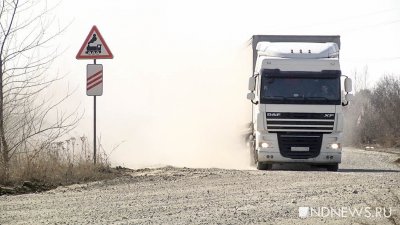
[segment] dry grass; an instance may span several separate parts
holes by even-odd
[[[30,181],[41,182],[54,185],[68,184],[103,179],[111,177],[111,170],[109,165],[101,163],[95,165],[90,161],[80,161],[76,163],[71,163],[54,160],[50,161],[45,159],[45,157],[38,157],[33,160],[24,162],[11,169],[10,178],[10,183],[13,184],[25,181]]]
[[[49,149],[40,151],[20,152],[12,158],[11,163],[9,180],[7,182],[0,180],[0,184],[8,186],[16,186],[21,185],[27,181],[45,185],[48,187],[56,187],[62,185],[108,179],[121,175],[119,171],[111,169],[108,157],[105,153],[104,149],[100,149],[97,159],[97,164],[93,165],[93,160],[90,149],[86,142],[87,139],[81,138],[82,142],[71,142],[71,139],[61,142],[54,143]]]

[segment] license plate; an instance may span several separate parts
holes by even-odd
[[[291,151],[309,151],[309,147],[291,147]]]

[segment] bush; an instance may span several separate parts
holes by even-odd
[[[57,186],[63,184],[69,184],[103,179],[112,177],[110,164],[106,155],[104,152],[97,156],[97,165],[93,164],[92,156],[88,150],[89,146],[86,142],[87,138],[83,137],[81,139],[81,143],[75,143],[76,138],[72,138],[65,141],[53,143],[49,149],[38,151],[30,151],[26,152],[20,151],[12,158],[10,170],[10,176],[7,182],[0,180],[0,183],[11,185],[20,183],[26,181],[33,181]],[[74,150],[78,147],[77,151]]]
[[[345,111],[347,120],[346,123],[346,135],[348,144],[359,145],[380,145],[386,147],[400,147],[400,80],[398,77],[390,76],[385,76],[380,79],[372,90],[364,89],[357,92],[353,102]]]

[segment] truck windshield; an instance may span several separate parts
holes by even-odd
[[[268,76],[264,74],[262,77],[260,93],[261,99],[260,98],[261,103],[268,104],[330,104],[340,105],[340,77],[314,77],[316,76],[308,77],[304,76],[300,77],[293,76]]]

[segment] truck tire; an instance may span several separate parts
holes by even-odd
[[[337,163],[335,164],[326,166],[327,171],[338,171],[339,167],[339,164]]]
[[[257,169],[260,170],[271,170],[272,168],[272,164],[257,162]]]

